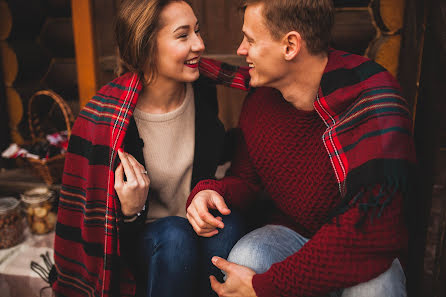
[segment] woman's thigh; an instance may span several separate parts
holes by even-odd
[[[174,216],[170,216],[158,220],[152,223],[146,225],[139,239],[138,254],[140,260],[138,263],[140,276],[138,280],[139,286],[145,288],[146,296],[180,296],[185,296],[196,289],[196,281],[198,274],[199,267],[198,262],[198,239],[195,233],[186,219]],[[190,296],[194,296],[192,292]]]
[[[239,214],[233,211],[232,211],[230,215],[224,216],[216,212],[212,212],[214,216],[221,216],[224,224],[224,228],[219,230],[218,234],[209,238],[200,237],[200,244],[201,252],[200,256],[201,270],[199,278],[199,297],[218,297],[211,288],[209,280],[209,276],[212,275],[216,277],[220,282],[223,281],[223,274],[217,267],[212,264],[211,259],[214,256],[218,256],[225,259],[227,258],[232,248],[235,244],[244,234],[244,222]]]
[[[218,256],[226,259],[229,253],[238,240],[244,235],[244,223],[242,217],[238,213],[233,211],[230,215],[224,216],[217,212],[212,212],[213,216],[221,216],[224,224],[224,229],[218,229],[219,233],[214,236],[209,238],[201,237],[200,242],[202,251],[206,257],[206,260],[210,260],[212,256]]]

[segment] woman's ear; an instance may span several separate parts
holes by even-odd
[[[283,41],[284,54],[285,60],[290,61],[294,59],[299,53],[301,49],[302,44],[302,40],[301,36],[298,32],[294,31],[290,31],[284,36]]]

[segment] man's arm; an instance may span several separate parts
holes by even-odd
[[[220,180],[204,180],[199,182],[194,188],[189,196],[186,206],[186,208],[190,205],[195,195],[204,190],[212,190],[221,195],[229,206],[241,210],[243,210],[250,206],[255,199],[257,194],[262,190],[262,184],[252,163],[249,156],[244,138],[241,132],[237,134],[236,149],[235,154],[230,167],[228,176],[227,176]]]
[[[206,237],[215,236],[218,232],[217,228],[223,228],[224,226],[219,217],[215,218],[209,213],[209,209],[218,209],[222,215],[226,215],[230,213],[226,203],[235,208],[241,210],[247,209],[252,204],[255,199],[257,194],[262,188],[261,182],[251,161],[243,138],[240,133],[237,137],[237,147],[230,171],[232,173],[221,180],[204,180],[199,182],[195,187],[191,193],[186,204],[187,218],[198,235]]]
[[[298,252],[279,263],[274,264],[268,271],[262,274],[258,274],[253,277],[253,287],[259,297],[284,296],[320,296],[340,288],[346,288],[374,278],[389,268],[394,258],[398,257],[407,246],[407,232],[402,211],[402,195],[396,194],[391,203],[384,208],[383,212],[379,218],[375,218],[371,223],[369,217],[361,230],[354,227],[362,215],[357,204],[352,205],[350,209],[339,217],[338,224],[335,219],[330,223],[325,224]],[[380,189],[375,188],[372,193],[365,193],[364,198],[368,195],[376,195]],[[364,203],[365,200],[356,202]]]
[[[249,91],[249,84],[250,78],[249,71],[249,67],[236,66],[232,65],[222,62],[207,58],[201,57],[199,64],[199,70],[201,74],[215,82],[230,87],[240,89],[245,91]]]

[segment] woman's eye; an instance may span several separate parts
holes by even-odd
[[[177,37],[179,38],[186,38],[187,36],[187,34],[182,34]]]
[[[199,28],[195,30],[195,33],[198,34],[200,33],[200,28]]]

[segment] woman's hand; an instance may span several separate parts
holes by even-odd
[[[124,152],[120,147],[118,154],[121,161],[115,172],[115,182],[114,187],[118,195],[121,205],[121,211],[126,216],[131,216],[141,211],[146,202],[147,197],[150,184],[150,180],[144,167],[131,155]],[[126,177],[126,181],[124,181],[124,172]]]

